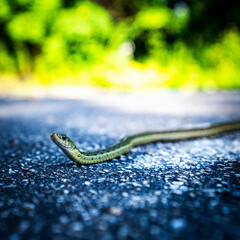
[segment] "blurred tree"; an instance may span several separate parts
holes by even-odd
[[[185,1],[177,0],[134,0],[130,1],[124,0],[115,0],[111,1],[103,0],[94,0],[101,4],[108,9],[109,9],[116,20],[121,20],[130,17],[136,16],[147,8],[154,8],[159,10],[163,7],[164,8],[168,7],[172,10],[174,15],[179,17],[187,13],[189,14],[188,19],[184,27],[181,27],[181,31],[173,31],[165,26],[159,26],[158,31],[161,31],[165,42],[170,45],[180,40],[184,41],[190,46],[194,47],[195,45],[203,42],[208,43],[216,42],[224,31],[230,28],[236,27],[239,31],[240,23],[240,16],[239,12],[240,6],[240,1],[231,0],[227,1],[221,0],[214,0],[210,1],[206,0],[201,1],[195,0],[183,0]],[[135,56],[138,57],[146,55],[149,53],[147,45],[147,40],[152,36],[151,32],[156,32],[157,28],[151,29],[145,29],[136,37],[134,41],[136,48]],[[149,24],[149,18],[145,18],[146,26]]]
[[[180,66],[184,64],[182,59],[188,59],[191,66],[198,65],[206,69],[210,66],[218,68],[223,65],[233,69],[237,68],[238,58],[233,54],[228,54],[226,48],[234,52],[238,51],[240,19],[239,11],[240,7],[240,2],[231,0],[227,1],[219,0],[206,1],[188,0],[183,1],[175,0],[114,0],[110,1],[102,0],[0,0],[0,71],[11,71],[15,68],[19,75],[35,71],[46,71],[60,69],[69,69],[78,71],[82,68],[87,68],[99,64],[106,64],[110,66],[118,66],[131,59],[138,61],[153,60],[162,66],[167,66],[170,62]],[[217,56],[228,58],[225,62],[217,60]]]

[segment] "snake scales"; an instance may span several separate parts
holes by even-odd
[[[72,160],[79,164],[92,164],[106,161],[120,156],[121,155],[130,151],[132,147],[136,146],[160,141],[164,142],[169,141],[174,141],[205,137],[209,137],[217,135],[221,133],[233,131],[240,130],[240,120],[235,122],[221,123],[214,124],[206,128],[201,128],[185,130],[166,131],[158,132],[156,131],[140,133],[141,134],[130,135],[123,138],[117,143],[103,150],[96,151],[90,152],[83,152],[79,151],[72,140],[64,134],[54,133],[51,134],[51,138],[56,145]]]

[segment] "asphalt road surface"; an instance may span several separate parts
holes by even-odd
[[[207,126],[212,123],[228,121],[240,119],[240,92],[225,92],[188,94],[175,92],[155,92],[151,93],[127,94],[99,94],[74,100],[66,99],[0,99],[0,239],[18,240],[25,239],[102,239],[106,240],[117,239],[144,239],[225,240],[240,240],[240,131],[215,137],[184,141],[152,144],[135,148],[128,154],[107,162],[94,165],[82,166],[70,161],[51,141],[50,136],[51,132],[65,133],[74,140],[79,148],[85,151],[97,150],[115,143],[124,136],[149,130],[165,130]]]

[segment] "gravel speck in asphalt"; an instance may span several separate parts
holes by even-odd
[[[186,223],[185,219],[173,219],[170,223],[172,228],[176,230],[179,230],[186,227],[187,223]]]

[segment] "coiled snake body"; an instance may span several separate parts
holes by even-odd
[[[121,155],[130,151],[132,147],[145,144],[161,141],[161,142],[172,141],[185,140],[189,139],[205,137],[209,137],[217,135],[221,133],[233,131],[240,130],[240,121],[236,121],[238,122],[220,123],[211,125],[210,127],[204,128],[185,130],[166,131],[158,132],[156,131],[140,133],[141,134],[130,135],[123,138],[117,143],[103,150],[96,151],[90,152],[83,152],[79,151],[72,140],[64,134],[54,133],[51,134],[51,138],[56,145],[68,156],[68,158],[79,164],[91,164],[103,162],[120,156]]]

